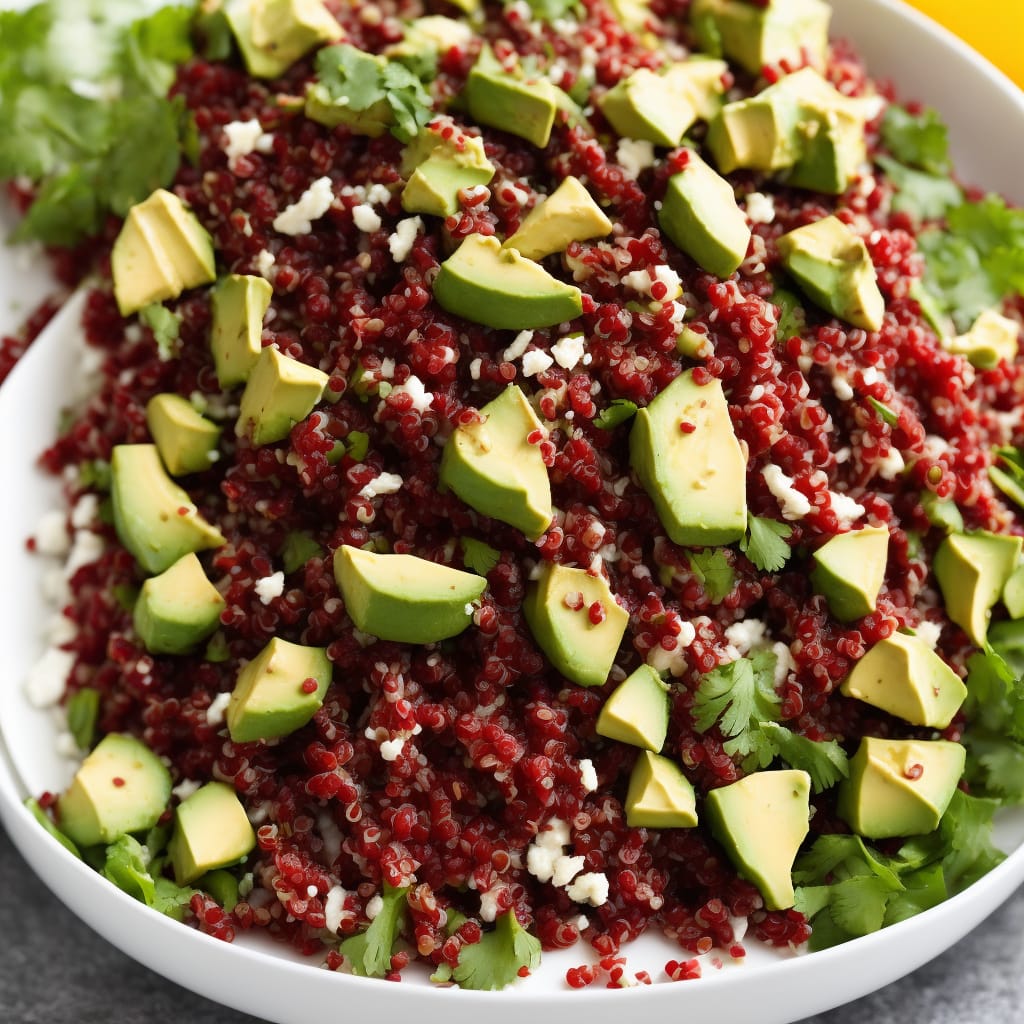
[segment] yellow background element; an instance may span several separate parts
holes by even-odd
[[[1020,86],[1024,89],[1024,0],[908,0],[909,3],[944,25],[984,55]]]

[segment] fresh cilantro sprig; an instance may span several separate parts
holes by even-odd
[[[462,537],[459,542],[462,548],[464,565],[480,576],[486,576],[497,564],[501,556],[500,552],[482,541],[468,537]]]
[[[874,159],[883,169],[896,189],[891,206],[894,210],[907,213],[917,222],[941,219],[948,210],[962,202],[963,193],[959,186],[950,178],[914,169],[881,154]]]
[[[161,874],[162,860],[153,856],[153,849],[148,837],[145,846],[131,835],[124,835],[106,847],[100,873],[127,894],[166,915],[181,921],[185,916],[187,909],[196,890],[185,886],[180,886]]]
[[[849,775],[849,758],[836,740],[816,741],[796,733],[776,722],[760,722],[760,728],[780,758],[794,769],[806,771],[810,777],[813,789],[817,794],[830,788]]]
[[[497,918],[494,930],[483,933],[479,942],[464,945],[460,951],[458,962],[450,971],[450,978],[456,981],[462,988],[478,990],[500,990],[515,982],[523,969],[532,973],[539,966],[541,959],[541,942],[519,924],[514,911],[509,910]]]
[[[692,551],[687,554],[691,569],[703,586],[708,597],[714,603],[720,603],[732,590],[735,584],[735,572],[723,549],[714,548],[701,551]]]
[[[394,888],[385,883],[382,895],[383,906],[365,931],[344,940],[340,946],[340,951],[350,963],[354,974],[362,976],[383,977],[391,970],[392,950],[404,924],[407,911],[406,895],[409,887]]]
[[[790,556],[791,550],[786,541],[792,535],[793,529],[790,525],[768,518],[748,515],[747,532],[740,542],[740,549],[757,568],[765,572],[777,572],[783,568]]]
[[[881,132],[883,142],[896,159],[907,165],[935,175],[949,174],[950,166],[947,128],[935,110],[927,109],[919,114],[913,114],[899,104],[891,104],[887,108],[882,121]]]

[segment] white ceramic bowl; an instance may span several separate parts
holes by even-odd
[[[744,965],[709,972],[701,981],[612,991],[600,988],[569,992],[563,982],[566,966],[592,960],[587,946],[548,956],[536,975],[508,992],[484,993],[437,988],[416,980],[399,985],[329,973],[265,944],[223,944],[151,911],[110,885],[50,839],[21,805],[24,795],[64,786],[72,766],[55,754],[55,721],[26,702],[20,684],[43,647],[41,636],[48,612],[39,595],[40,560],[27,554],[24,544],[44,512],[58,503],[56,484],[34,468],[40,435],[56,423],[40,423],[40,416],[55,416],[55,384],[64,385],[74,364],[79,305],[76,300],[64,310],[0,390],[0,437],[5,447],[6,490],[20,499],[8,502],[0,552],[8,583],[0,592],[4,670],[0,682],[0,818],[20,851],[48,886],[81,918],[122,950],[185,987],[232,1007],[285,1024],[334,1019],[341,1006],[347,1018],[398,1020],[407,1015],[459,1024],[517,1024],[533,1016],[566,1024],[593,1024],[623,1013],[690,1020],[746,1021],[755,1007],[759,1024],[781,1024],[839,1005],[893,981],[945,950],[991,913],[1024,879],[1024,814],[1006,815],[1000,824],[1000,841],[1012,856],[967,892],[918,917],[840,947],[802,957],[754,950]],[[956,165],[964,180],[997,190],[1024,204],[1024,94],[952,36],[894,0],[835,0],[834,34],[853,38],[875,76],[891,77],[905,98],[920,98],[939,110],[950,126]],[[46,287],[39,260],[0,252],[0,316],[12,326]],[[644,966],[652,972],[679,950],[647,937],[627,949],[632,971]]]

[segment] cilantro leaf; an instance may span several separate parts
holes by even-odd
[[[122,835],[113,843],[106,847],[105,862],[100,873],[124,892],[151,907],[155,899],[155,883],[148,869],[148,854],[144,847],[132,835]]]
[[[703,676],[696,692],[692,711],[695,727],[701,732],[707,732],[717,721],[723,736],[731,740],[742,736],[763,721],[777,720],[780,699],[774,690],[774,673],[776,658],[772,651],[760,651],[751,658],[741,658],[726,665],[719,666]]]
[[[959,186],[949,178],[913,169],[883,155],[875,158],[893,184],[896,190],[892,204],[894,210],[907,213],[917,221],[941,219],[948,210],[962,202],[963,194]]]
[[[940,823],[939,832],[948,849],[942,861],[943,874],[949,891],[953,893],[962,891],[1006,858],[993,844],[991,840],[993,814],[998,806],[997,801],[969,795],[957,789]]]
[[[881,135],[886,146],[898,160],[907,165],[935,175],[947,174],[950,169],[947,128],[935,110],[927,109],[916,116],[901,106],[892,103],[886,110],[881,127]]]
[[[934,864],[900,876],[904,887],[901,891],[891,894],[887,904],[884,922],[885,926],[907,919],[933,907],[944,901],[948,895],[941,864]]]
[[[720,603],[732,590],[735,583],[735,572],[726,555],[724,549],[715,548],[687,553],[691,569],[702,584],[709,599],[714,603]]]
[[[533,971],[540,965],[542,944],[519,924],[514,911],[510,910],[499,916],[494,930],[483,934],[479,942],[462,946],[459,959],[452,972],[452,977],[462,988],[478,990],[501,990],[517,980],[522,969]]]
[[[786,541],[794,531],[790,525],[765,517],[748,515],[747,528],[748,532],[740,542],[740,549],[755,566],[765,572],[776,572],[781,570],[790,556],[791,550]]]
[[[347,453],[353,461],[362,462],[366,457],[369,446],[369,435],[363,431],[353,430],[346,435],[345,442]]]
[[[610,430],[632,418],[638,411],[637,405],[629,400],[620,398],[612,401],[610,405],[603,410],[593,419],[593,424],[603,430]]]
[[[383,906],[366,931],[345,939],[340,946],[340,951],[350,962],[354,973],[361,976],[384,977],[391,969],[392,950],[404,924],[407,908],[406,895],[409,887],[394,888],[384,882],[382,897]]]
[[[481,576],[486,576],[498,562],[501,556],[499,551],[479,540],[468,537],[462,537],[459,542],[462,548],[464,564],[474,572]]]
[[[831,886],[828,911],[837,928],[851,936],[866,935],[881,928],[884,920],[887,900],[890,890],[882,879],[876,876],[849,877]]]
[[[793,732],[780,724],[772,722],[762,722],[759,727],[773,745],[779,757],[794,769],[806,771],[810,777],[815,792],[819,793],[831,787],[849,774],[848,757],[836,740],[815,741]]]
[[[578,16],[583,12],[582,4],[577,0],[526,0],[528,6],[535,19],[550,23],[557,20],[565,18],[570,15]]]
[[[67,702],[66,711],[68,728],[79,750],[90,750],[93,744],[100,699],[99,691],[89,687],[84,687],[73,694]]]
[[[154,879],[154,891],[151,906],[156,910],[165,915],[179,921],[185,920],[192,898],[198,890],[185,886],[180,886],[170,879],[159,875]]]

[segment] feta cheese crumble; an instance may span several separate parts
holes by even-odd
[[[252,119],[247,121],[234,121],[224,125],[223,130],[227,142],[223,147],[230,166],[240,157],[256,152],[266,153],[271,150],[273,143],[273,136],[264,132],[259,120]]]
[[[609,894],[609,883],[605,874],[601,872],[588,872],[579,875],[567,888],[566,893],[574,902],[587,903],[595,907],[600,906],[607,902]]]
[[[747,218],[752,224],[769,224],[775,219],[775,211],[774,200],[772,196],[758,192],[748,194],[745,201]]]
[[[388,237],[388,245],[392,258],[399,263],[403,262],[408,258],[417,236],[423,229],[423,220],[418,216],[402,219],[397,223],[395,231]]]
[[[669,301],[674,300],[682,294],[682,287],[681,280],[676,272],[670,266],[662,264],[649,269],[633,271],[622,277],[621,283],[643,295],[652,296],[652,291],[656,283],[664,284],[666,291],[664,296],[659,297],[658,301]]]
[[[581,776],[581,783],[587,792],[595,792],[598,787],[598,780],[596,770],[591,759],[580,759],[579,765]]]
[[[325,176],[314,181],[295,203],[291,204],[273,220],[273,227],[277,232],[294,236],[309,233],[312,228],[312,222],[325,215],[334,200],[333,185],[329,177]]]
[[[382,223],[381,218],[369,204],[364,203],[354,207],[352,211],[353,222],[360,231],[367,233],[371,233],[380,230]]]
[[[224,720],[226,711],[230,703],[231,695],[230,691],[217,694],[206,711],[206,719],[208,724],[214,727],[221,725]]]
[[[67,555],[70,549],[71,540],[67,530],[64,513],[58,510],[50,510],[41,517],[37,526],[35,534],[36,550],[42,554],[60,557]]]
[[[395,493],[400,489],[403,483],[403,478],[397,474],[384,472],[365,485],[359,492],[360,496],[370,499],[377,496]]]
[[[424,384],[417,376],[413,375],[403,384],[397,386],[392,389],[391,395],[404,394],[409,395],[412,401],[412,408],[421,414],[430,409],[433,399],[433,393],[426,391]]]
[[[848,528],[865,514],[865,508],[848,495],[836,492],[830,491],[831,508],[837,517],[842,528]]]
[[[522,366],[525,376],[529,377],[534,376],[545,371],[551,366],[554,361],[549,354],[540,350],[532,350],[523,354],[522,361]]]
[[[562,338],[550,348],[550,352],[560,367],[569,370],[574,369],[584,355],[585,340],[582,333],[575,333]]]
[[[653,166],[656,160],[654,146],[651,141],[623,138],[619,141],[616,151],[616,161],[630,177],[636,179],[644,169]]]
[[[56,705],[63,694],[66,682],[76,659],[72,653],[55,648],[48,648],[33,666],[25,680],[24,691],[29,701],[34,707],[42,709]]]
[[[285,577],[283,571],[278,571],[269,576],[257,580],[255,584],[255,590],[262,604],[269,605],[272,600],[283,593]]]
[[[777,465],[769,464],[762,470],[762,475],[770,491],[780,504],[783,518],[790,521],[800,519],[807,515],[811,510],[811,504],[807,497],[793,486],[794,480],[783,472]]]

